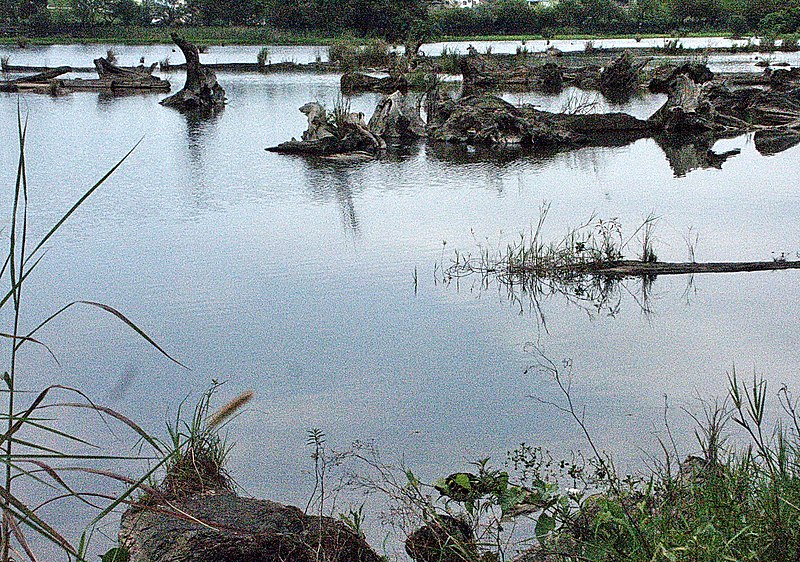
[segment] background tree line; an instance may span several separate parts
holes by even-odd
[[[25,25],[37,34],[67,27],[107,25],[251,25],[330,36],[347,33],[363,36],[376,36],[391,40],[405,39],[410,33],[420,35],[540,34],[609,33],[665,33],[695,31],[712,31],[772,35],[796,33],[800,25],[800,0],[630,0],[625,4],[612,0],[556,0],[551,6],[530,5],[524,0],[489,0],[476,9],[429,9],[429,0],[141,0],[53,0],[63,2],[48,9],[47,0],[0,0],[0,25]]]

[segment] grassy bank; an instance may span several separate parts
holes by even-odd
[[[337,40],[337,37],[314,33],[300,33],[264,27],[224,26],[210,26],[206,27],[181,27],[176,29],[188,40],[199,45],[328,45]],[[127,44],[132,45],[171,44],[170,28],[162,27],[120,26],[98,26],[81,31],[43,36],[17,37],[0,37],[0,44],[9,45],[17,45],[21,38],[26,44],[37,45],[66,44]],[[443,36],[432,38],[431,41],[455,41],[459,42],[480,41],[524,41],[545,39],[540,35],[475,35],[471,36]],[[563,40],[587,40],[653,38],[671,38],[666,34],[579,34],[575,35],[556,35],[552,39]],[[719,31],[710,31],[699,33],[684,33],[680,37],[730,37],[730,33]]]
[[[208,27],[181,27],[175,29],[188,41],[201,45],[329,45],[335,38],[320,35],[278,31],[274,29],[262,27],[210,26]],[[118,26],[92,27],[84,31],[43,36],[17,37],[0,37],[0,44],[9,45],[18,45],[20,41],[32,45],[81,44],[115,44],[136,45],[171,44],[170,33],[173,29],[164,27]]]

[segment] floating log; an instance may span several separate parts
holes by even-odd
[[[49,81],[59,76],[72,71],[71,67],[64,66],[53,69],[47,69],[35,74],[18,78],[12,80],[0,82],[0,92],[16,92],[20,90],[33,90],[45,87]]]
[[[577,273],[586,273],[594,275],[632,277],[710,273],[733,273],[800,269],[800,261],[779,260],[752,262],[685,262],[681,263],[671,262],[644,262],[637,260],[625,260],[592,264],[572,269]]]
[[[66,79],[57,81],[57,85],[59,89],[79,91],[111,91],[115,90],[168,92],[170,89],[170,83],[161,79],[156,82],[144,80],[128,79],[107,79]]]

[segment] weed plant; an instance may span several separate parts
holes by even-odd
[[[494,466],[489,458],[473,462],[468,470],[451,474],[431,483],[422,482],[410,469],[385,464],[371,446],[358,442],[350,452],[361,468],[348,482],[354,487],[387,495],[391,505],[384,519],[408,536],[426,535],[414,530],[423,525],[438,536],[428,553],[435,558],[465,562],[512,559],[529,562],[708,562],[724,560],[773,562],[798,559],[800,548],[800,402],[784,386],[776,393],[781,415],[773,424],[768,421],[768,384],[758,376],[744,384],[732,369],[726,399],[704,404],[700,415],[689,414],[696,424],[697,452],[682,458],[672,437],[665,406],[665,423],[669,438],[659,441],[664,456],[652,460],[646,473],[624,476],[593,438],[585,408],[575,401],[570,362],[557,364],[539,354],[531,370],[555,383],[557,399],[541,402],[572,419],[586,439],[588,452],[558,461],[544,449],[524,443],[509,453],[503,466]],[[734,441],[733,426],[739,429]]]
[[[262,68],[266,66],[269,62],[269,57],[270,53],[268,47],[262,47],[259,52],[257,56],[257,62],[259,67]]]
[[[347,37],[340,37],[331,42],[328,53],[330,61],[338,63],[343,70],[347,71],[364,68],[386,68],[391,65],[393,58],[390,52],[388,43],[379,39],[371,39],[366,42]]]
[[[95,468],[96,463],[110,460],[139,461],[144,458],[158,459],[154,471],[166,461],[166,453],[160,445],[135,423],[121,413],[94,403],[79,389],[53,384],[39,391],[26,388],[24,374],[19,371],[18,360],[24,346],[36,345],[50,351],[37,337],[38,332],[75,306],[88,306],[110,314],[120,320],[170,360],[175,361],[139,327],[117,310],[101,302],[79,301],[66,304],[29,331],[23,331],[23,314],[29,277],[40,264],[48,244],[66,222],[119,167],[130,153],[124,157],[83,194],[37,242],[29,236],[29,196],[25,152],[27,124],[18,111],[19,158],[15,185],[12,190],[11,213],[5,231],[8,237],[8,250],[0,271],[0,279],[6,286],[0,295],[0,308],[10,320],[10,326],[0,334],[8,342],[10,354],[0,391],[5,398],[0,417],[5,423],[5,430],[0,437],[1,458],[5,469],[0,486],[0,507],[3,516],[0,537],[0,560],[36,560],[35,547],[38,543],[29,541],[31,533],[52,543],[71,560],[85,561],[90,538],[95,525],[120,505],[129,501],[129,497],[144,484],[151,473],[138,480]],[[66,413],[88,410],[101,416],[106,424],[119,423],[133,431],[140,443],[137,453],[122,457],[105,454],[102,447],[86,441],[62,426]],[[42,508],[52,502],[70,500],[95,508],[98,514],[89,522],[77,545],[73,543],[42,515]],[[82,491],[69,484],[69,475],[78,473],[125,484],[126,490],[117,497],[93,489]],[[25,498],[45,496],[39,504],[29,503],[19,494],[22,490]]]
[[[622,289],[627,289],[618,276],[595,273],[601,270],[630,261],[625,259],[625,253],[633,250],[637,243],[640,247],[636,261],[651,263],[658,260],[653,245],[657,217],[650,215],[632,234],[625,236],[620,221],[614,218],[605,220],[593,217],[555,242],[544,242],[544,228],[550,205],[541,206],[538,222],[528,234],[521,234],[518,240],[497,251],[491,251],[485,246],[480,247],[477,255],[456,252],[451,264],[443,269],[442,281],[449,283],[467,276],[478,275],[483,286],[488,286],[490,279],[496,279],[509,290],[509,297],[521,304],[528,301],[539,313],[540,320],[544,323],[539,304],[541,298],[561,294],[571,302],[599,314],[615,315],[619,309]],[[644,278],[640,298],[635,297],[644,312],[650,312],[648,291],[652,280]]]

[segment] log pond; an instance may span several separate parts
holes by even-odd
[[[257,395],[247,412],[231,425],[231,474],[248,494],[304,506],[313,486],[306,431],[321,427],[333,447],[345,448],[354,440],[373,440],[388,461],[399,459],[428,481],[489,455],[502,463],[506,452],[524,441],[564,455],[585,445],[571,420],[529,397],[555,398],[552,381],[524,370],[532,363],[531,342],[554,360],[571,361],[576,402],[587,405],[587,422],[600,445],[634,468],[644,452],[654,452],[666,394],[679,429],[691,426],[679,407],[697,410],[697,397],[724,396],[729,369],[762,373],[776,391],[782,383],[800,393],[799,271],[660,277],[647,287],[649,312],[642,311],[642,285],[627,281],[613,306],[598,311],[558,295],[542,299],[536,311],[523,296],[467,278],[444,284],[441,273],[455,254],[504,247],[536,224],[542,204],[550,204],[544,240],[556,240],[591,217],[618,221],[628,235],[650,214],[658,216],[654,247],[660,260],[686,262],[690,244],[698,261],[761,261],[796,257],[800,249],[800,192],[796,183],[800,146],[766,157],[756,151],[751,134],[716,142],[713,152],[741,151],[722,161],[643,139],[626,145],[522,156],[418,144],[370,161],[307,160],[263,151],[305,131],[307,119],[297,109],[312,99],[333,106],[340,88],[338,74],[217,73],[230,103],[210,119],[188,115],[159,105],[163,93],[120,96],[81,92],[63,96],[0,94],[0,209],[8,214],[17,163],[17,104],[29,119],[27,151],[33,237],[39,235],[141,138],[137,150],[57,235],[26,291],[25,327],[32,327],[68,301],[83,299],[107,303],[122,311],[191,370],[172,365],[114,319],[89,310],[73,310],[39,334],[60,360],[57,365],[43,349],[27,349],[18,367],[28,389],[55,383],[77,387],[159,435],[186,395],[197,397],[213,379],[224,381],[223,399],[252,387]],[[15,64],[89,66],[108,46],[0,49]],[[166,47],[115,46],[122,65],[181,56]],[[559,96],[508,94],[504,97],[556,110],[583,93],[570,89]],[[608,108],[646,118],[664,102],[664,96],[648,96]],[[752,68],[754,55],[714,55],[711,70]],[[271,52],[287,60],[311,62],[326,49],[281,47]],[[380,96],[368,93],[351,98],[351,110],[371,114]],[[246,48],[212,48],[206,56],[225,61]],[[104,429],[96,419],[76,429],[91,437]],[[64,528],[77,533],[82,524],[64,511]],[[131,440],[109,438],[109,446],[129,450]],[[167,74],[176,92],[184,77]],[[374,528],[371,543],[381,546],[380,529]],[[690,432],[679,438],[691,450]]]

